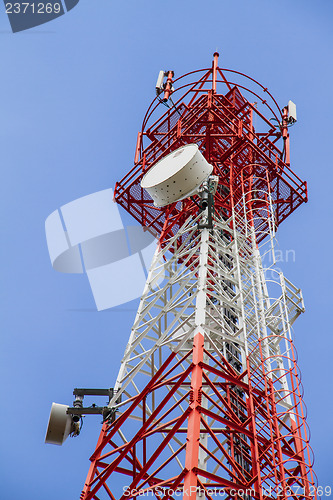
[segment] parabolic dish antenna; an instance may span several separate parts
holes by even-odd
[[[47,430],[45,439],[45,443],[51,444],[62,445],[67,438],[71,432],[72,428],[72,418],[67,412],[68,406],[63,404],[53,403],[51,409]]]
[[[196,193],[202,183],[212,172],[213,168],[202,155],[198,148],[197,144],[190,144],[181,147],[164,157],[149,170],[144,176],[141,182],[141,187],[147,190],[147,191],[154,201],[154,205],[158,207],[162,207],[188,197]]]

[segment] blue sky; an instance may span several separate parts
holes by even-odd
[[[210,66],[213,52],[220,51],[220,65],[246,73],[267,86],[282,107],[291,99],[297,104],[298,122],[290,131],[292,167],[297,174],[308,181],[309,201],[283,223],[278,232],[280,248],[295,250],[295,260],[281,266],[289,279],[303,290],[307,311],[294,325],[312,442],[316,458],[315,469],[321,486],[332,485],[332,319],[332,173],[331,158],[333,7],[332,1],[285,0],[183,1],[166,3],[146,1],[81,0],[71,12],[47,24],[29,31],[13,34],[2,4],[0,10],[1,95],[0,99],[1,161],[2,171],[1,194],[2,243],[1,248],[1,371],[2,389],[0,421],[1,437],[0,465],[2,497],[11,500],[78,498],[88,470],[88,458],[94,449],[100,429],[100,417],[86,418],[81,437],[67,440],[63,447],[45,446],[44,438],[51,401],[71,404],[73,387],[108,387],[113,385],[137,306],[135,301],[111,310],[97,313],[86,278],[80,275],[63,275],[52,270],[45,241],[44,221],[53,210],[79,197],[113,186],[132,167],[137,133],[147,106],[153,98],[155,82],[159,69],[173,69],[178,76],[192,70]]]

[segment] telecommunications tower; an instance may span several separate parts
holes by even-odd
[[[104,418],[104,421],[80,500],[131,499],[144,495],[155,496],[158,500],[181,497],[193,499],[218,497],[240,499],[316,499],[316,479],[312,469],[313,456],[309,443],[297,358],[292,336],[292,324],[304,310],[302,294],[282,273],[274,270],[276,229],[298,206],[307,201],[307,186],[290,168],[289,137],[288,129],[296,120],[296,107],[291,101],[281,110],[268,90],[252,78],[238,72],[219,68],[215,52],[212,67],[192,72],[174,80],[173,71],[160,72],[156,87],[156,98],[149,107],[137,139],[134,167],[115,187],[115,200],[159,240],[133,326]]]

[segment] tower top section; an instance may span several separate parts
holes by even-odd
[[[215,211],[221,218],[228,219],[233,208],[240,211],[245,203],[251,204],[251,212],[261,218],[269,194],[273,208],[276,227],[284,220],[302,203],[307,201],[307,185],[290,169],[289,140],[288,127],[295,121],[296,109],[292,101],[281,110],[268,89],[252,78],[240,72],[218,67],[219,54],[215,51],[211,68],[193,71],[175,79],[173,71],[159,72],[156,88],[156,96],[147,110],[136,144],[134,166],[122,180],[115,184],[115,198],[141,225],[146,227],[163,241],[164,236],[175,234],[191,213],[195,216],[199,209],[195,199],[186,199],[163,206],[157,206],[147,191],[141,187],[142,178],[163,158],[184,145],[196,144],[207,162],[213,166],[213,174],[220,178],[215,196]],[[265,234],[261,229],[258,240]]]

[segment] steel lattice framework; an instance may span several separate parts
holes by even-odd
[[[297,358],[291,334],[292,323],[305,310],[301,291],[274,269],[275,227],[306,199],[306,185],[289,169],[289,138],[285,113],[280,116],[268,107],[280,125],[276,127],[252,104],[244,97],[245,86],[231,84],[218,67],[216,53],[213,65],[194,83],[184,84],[181,98],[152,126],[147,129],[147,117],[139,134],[134,168],[116,187],[116,198],[140,223],[161,234],[115,385],[115,394],[110,403],[114,416],[104,423],[80,500],[124,499],[151,494],[160,499],[177,498],[181,493],[186,498],[211,498],[224,492],[226,498],[268,499],[275,498],[314,499],[316,482],[312,469],[312,453],[309,444]],[[140,186],[142,175],[164,155],[182,145],[195,141],[219,177],[212,228],[204,227],[207,220],[207,209],[201,213],[193,201],[186,200],[158,210]],[[268,128],[265,132],[256,132],[253,123],[254,111]],[[227,87],[225,96],[216,92],[219,79]],[[280,138],[284,141],[283,152],[275,144]],[[143,149],[144,136],[152,142]]]
[[[219,176],[219,188],[215,198],[215,210],[223,217],[230,216],[232,204],[236,205],[244,192],[257,189],[263,196],[252,209],[260,214],[268,184],[274,202],[275,224],[279,224],[302,203],[307,201],[307,186],[290,168],[289,137],[285,112],[282,114],[276,102],[267,89],[251,78],[238,72],[218,68],[218,54],[215,54],[212,69],[195,71],[175,80],[175,85],[180,85],[175,94],[182,94],[172,108],[150,126],[148,126],[160,108],[154,100],[146,113],[141,130],[138,135],[134,167],[115,187],[115,199],[121,205],[141,224],[148,228],[163,240],[165,232],[175,234],[185,221],[189,210],[194,214],[198,211],[196,205],[190,200],[183,201],[165,208],[155,207],[151,198],[140,186],[143,175],[162,157],[183,145],[195,142],[209,163],[214,166],[214,174]],[[244,85],[233,83],[225,77],[229,73],[245,80]],[[279,150],[277,143],[283,137],[283,149]],[[251,102],[243,95],[242,91],[256,102]],[[270,113],[270,120],[264,116],[263,112]],[[244,87],[250,83],[254,90]],[[219,88],[226,90],[225,94],[220,93]],[[146,140],[150,144],[144,147]]]

